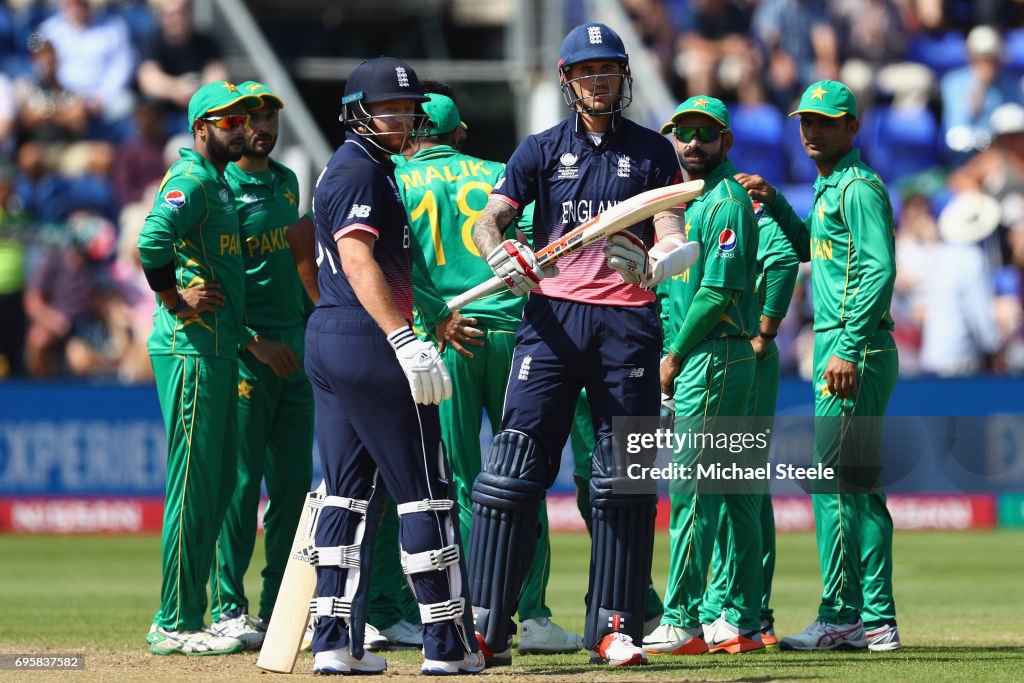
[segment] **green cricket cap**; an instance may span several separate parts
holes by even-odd
[[[798,108],[789,114],[789,116],[805,113],[816,113],[832,118],[836,118],[846,115],[857,118],[857,106],[855,96],[847,86],[837,81],[831,80],[823,80],[812,84],[805,90],[799,102]]]
[[[676,120],[685,114],[692,113],[702,114],[715,120],[724,128],[728,129],[730,124],[729,113],[724,103],[716,98],[703,95],[688,98],[677,107],[670,120],[662,126],[660,132],[664,134],[670,133],[676,124]]]
[[[448,133],[460,126],[466,127],[464,122],[462,122],[460,113],[455,103],[450,97],[436,93],[426,93],[427,101],[420,104],[430,121],[430,126],[423,134],[427,136],[441,135]]]
[[[189,120],[189,131],[194,133],[194,124],[195,120],[240,102],[248,109],[256,109],[262,105],[262,101],[258,96],[245,94],[235,85],[226,81],[208,83],[198,89],[192,96],[189,102],[187,113]]]
[[[269,87],[262,83],[254,81],[246,81],[237,85],[238,90],[245,95],[253,95],[259,97],[262,101],[264,105],[270,104],[280,109],[284,109],[284,104],[280,97],[273,93]]]

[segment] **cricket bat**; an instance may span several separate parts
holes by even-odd
[[[313,534],[326,490],[323,481],[315,491],[309,493],[295,534],[288,562],[286,566],[265,638],[256,665],[265,670],[282,673],[292,672],[309,618],[310,602],[314,595],[316,584],[316,568],[307,561],[306,547],[313,544]]]
[[[704,187],[704,180],[694,180],[688,182],[643,192],[619,203],[572,230],[535,253],[539,263],[544,268],[554,263],[563,257],[646,219],[659,212],[687,202],[702,194]],[[448,302],[449,309],[455,311],[482,297],[502,289],[506,283],[500,278],[495,276],[467,291]]]

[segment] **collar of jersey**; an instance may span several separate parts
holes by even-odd
[[[218,180],[222,179],[222,176],[209,160],[197,151],[190,148],[183,147],[178,150],[181,158],[189,161],[200,166],[206,172],[214,178]]]
[[[393,165],[390,158],[391,154],[386,154],[378,150],[364,141],[358,134],[351,132],[347,132],[345,143],[354,145],[358,148],[371,160],[381,165]]]
[[[283,176],[279,169],[280,164],[273,159],[269,159],[270,164],[268,170],[271,175],[272,182],[268,183],[259,177],[248,172],[243,169],[235,163],[229,163],[225,172],[225,176],[239,185],[263,185],[268,186],[277,185],[280,180]]]
[[[709,175],[704,178],[705,186],[705,191],[699,196],[692,201],[692,203],[701,203],[712,194],[712,190],[725,179],[733,176],[737,173],[737,169],[731,160],[727,158],[713,169]]]
[[[826,186],[836,186],[840,181],[844,173],[852,166],[860,161],[860,150],[855,148],[840,158],[830,175],[826,177],[818,177],[815,181],[814,185],[815,189]]]
[[[606,146],[610,137],[616,136],[622,127],[621,124],[622,118],[620,113],[615,113],[611,115],[612,121],[609,127],[602,135],[601,143],[596,148],[602,148]],[[586,127],[582,125],[580,112],[575,112],[573,119],[573,130],[575,136],[592,144],[587,131]]]

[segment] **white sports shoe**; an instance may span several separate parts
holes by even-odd
[[[804,632],[798,635],[783,637],[779,644],[781,650],[799,650],[803,651],[865,649],[868,645],[862,622],[859,620],[852,624],[845,624],[839,625],[816,621],[807,627]]]
[[[705,640],[710,653],[723,653],[736,654],[753,651],[764,650],[764,645],[760,630],[742,631],[728,622],[723,615],[716,620],[705,632]]]
[[[421,673],[424,675],[443,675],[474,674],[482,671],[485,667],[485,660],[484,655],[480,652],[474,652],[466,655],[462,660],[456,661],[446,661],[425,659],[421,667]]]
[[[388,650],[392,644],[389,638],[384,635],[377,629],[368,623],[364,626],[364,648],[372,652]]]
[[[246,650],[257,650],[262,646],[266,633],[265,627],[260,628],[260,621],[243,612],[239,616],[222,620],[212,624],[210,631],[216,635],[236,638],[242,642]]]
[[[641,648],[634,644],[631,637],[619,632],[613,632],[603,637],[592,651],[591,663],[605,663],[611,666],[630,666],[647,664],[648,660],[647,653]]]
[[[534,619],[528,619],[522,622],[522,630],[518,650],[520,654],[535,653],[571,653],[582,649],[582,639],[578,634],[564,630],[560,625],[545,617],[541,617]]]
[[[498,652],[492,652],[485,642],[483,635],[478,632],[475,633],[478,643],[479,651],[483,654],[485,661],[487,667],[506,666],[511,665],[512,655],[512,637],[509,636],[506,649]]]
[[[193,631],[174,631],[163,629],[152,623],[146,639],[152,654],[163,655],[181,654],[191,656],[207,656],[240,653],[244,648],[243,642],[235,638],[219,636],[207,630]]]
[[[874,652],[879,652],[894,651],[900,649],[901,645],[897,626],[894,622],[893,624],[884,624],[879,627],[864,631],[868,642],[868,650]]]
[[[386,670],[387,664],[384,659],[369,652],[364,652],[362,658],[357,659],[351,655],[347,647],[314,653],[313,673],[324,675],[349,674],[377,674]]]
[[[650,654],[689,655],[696,655],[708,652],[708,647],[703,635],[703,628],[687,629],[671,624],[662,624],[643,640],[643,649]]]
[[[392,649],[398,649],[419,648],[423,646],[423,635],[422,626],[413,624],[405,620],[400,620],[389,627],[379,630],[379,634],[388,640]]]

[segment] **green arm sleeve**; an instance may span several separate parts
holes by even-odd
[[[655,287],[656,302],[657,302],[660,325],[662,333],[662,357],[668,354],[671,339],[668,338],[668,331],[670,330],[671,316],[671,307],[669,290],[665,283],[662,283]]]
[[[205,192],[197,181],[181,176],[173,176],[167,180],[157,193],[154,205],[146,219],[139,235],[138,244],[142,265],[146,268],[155,268],[175,263],[175,245],[191,230],[205,219],[207,214],[207,205]]]
[[[765,300],[762,309],[762,315],[774,318],[785,318],[794,292],[798,271],[798,265],[788,266],[773,266],[765,270],[763,282],[765,289]]]
[[[769,210],[792,245],[801,262],[808,262],[810,258],[810,227],[809,219],[805,221],[800,219],[782,194],[776,190],[775,197],[768,206]]]
[[[430,272],[420,244],[417,239],[411,239],[410,244],[412,263],[411,271],[415,306],[419,309],[424,321],[431,328],[424,331],[428,334],[433,334],[433,327],[446,318],[451,314],[446,302],[437,290],[430,276]]]
[[[706,287],[702,286],[698,290],[687,312],[681,328],[670,344],[670,350],[677,356],[685,356],[712,331],[724,312],[733,294],[732,290],[716,287]]]
[[[852,234],[859,280],[854,305],[847,309],[843,334],[836,349],[836,356],[852,362],[857,362],[867,341],[878,329],[891,301],[896,272],[891,208],[884,188],[865,179],[853,180],[844,190],[841,203],[844,220]]]

